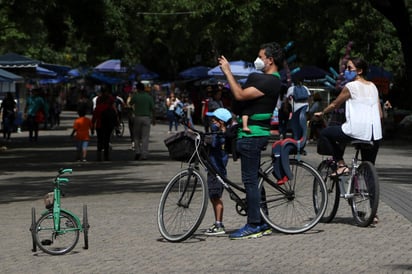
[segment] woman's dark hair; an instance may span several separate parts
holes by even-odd
[[[283,67],[284,57],[284,52],[283,50],[278,43],[274,42],[269,43],[261,44],[260,49],[263,49],[267,58],[272,57],[276,66],[280,69]]]
[[[365,77],[368,72],[369,68],[368,63],[363,59],[359,57],[354,57],[349,59],[359,71],[360,68],[362,71],[362,76]]]

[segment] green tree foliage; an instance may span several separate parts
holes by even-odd
[[[162,0],[141,1],[129,0],[0,0],[0,54],[11,51],[51,63],[58,63],[75,67],[82,65],[94,66],[107,59],[116,58],[122,60],[124,66],[132,66],[139,63],[160,74],[165,79],[174,79],[181,70],[197,65],[215,66],[217,55],[223,54],[230,60],[254,60],[260,43],[276,41],[283,45],[290,41],[296,42],[290,54],[297,53],[297,61],[291,66],[316,65],[323,68],[333,67],[337,68],[348,41],[354,41],[352,54],[364,56],[372,64],[381,66],[401,77],[412,79],[411,40],[411,23],[412,5],[410,0],[381,1],[317,0],[249,0],[213,0],[209,1],[179,0],[172,1]]]

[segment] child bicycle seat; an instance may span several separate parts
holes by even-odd
[[[282,184],[289,180],[293,177],[289,164],[289,155],[294,154],[305,154],[304,150],[303,150],[306,144],[307,136],[307,124],[306,111],[308,106],[304,106],[295,112],[294,112],[290,121],[290,124],[292,132],[292,138],[286,138],[282,140],[276,141],[272,146],[272,157],[274,157],[274,164],[273,173],[277,180],[278,180],[278,184]]]

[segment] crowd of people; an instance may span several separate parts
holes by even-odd
[[[296,79],[291,87],[285,87],[279,72],[282,68],[284,60],[283,49],[275,42],[260,45],[254,65],[257,69],[264,73],[251,73],[242,86],[233,74],[228,60],[222,55],[217,60],[226,79],[226,86],[222,83],[206,86],[203,97],[195,104],[188,93],[171,90],[166,93],[163,99],[169,134],[179,131],[180,124],[176,119],[175,110],[181,108],[190,122],[182,130],[188,130],[195,125],[194,120],[195,110],[199,113],[201,126],[205,132],[223,132],[233,124],[239,124],[235,149],[241,163],[241,178],[246,190],[247,214],[246,224],[229,235],[230,239],[258,238],[271,233],[271,229],[262,219],[260,213],[260,202],[264,193],[258,187],[258,172],[260,165],[261,153],[268,144],[271,133],[271,121],[275,109],[277,109],[279,125],[279,139],[287,138],[289,130],[288,124],[294,114],[303,108],[307,109],[309,140],[314,141],[321,139],[332,147],[332,156],[338,164],[334,176],[339,176],[349,171],[343,159],[344,153],[344,145],[354,139],[366,140],[374,142],[374,149],[370,151],[362,151],[362,159],[375,163],[382,134],[381,121],[383,114],[378,90],[372,82],[366,80],[365,75],[368,70],[368,63],[360,58],[352,58],[347,62],[344,76],[347,83],[340,92],[336,99],[324,107],[320,93],[311,93],[301,79]],[[126,114],[134,160],[146,160],[150,158],[149,142],[151,128],[156,122],[156,103],[162,87],[156,84],[148,89],[140,82],[135,82],[127,94],[113,94],[111,87],[104,86],[98,90],[93,98],[84,93],[80,93],[77,105],[78,118],[73,121],[73,129],[70,136],[76,139],[76,161],[87,161],[87,150],[91,136],[96,132],[97,142],[96,161],[109,161],[111,157],[110,143],[115,129]],[[63,107],[60,101],[56,99],[48,100],[40,87],[31,90],[24,111],[24,119],[31,142],[37,142],[40,125],[59,126],[59,116]],[[223,189],[216,179],[208,173],[209,193],[215,215],[215,223],[206,231],[206,235],[216,235],[225,233],[223,222],[223,206],[222,195]],[[12,94],[8,93],[1,104],[3,137],[9,140],[15,124],[16,114],[16,104]],[[225,140],[217,136],[212,142],[209,156],[216,169],[225,177],[228,155],[222,148]],[[342,123],[328,126],[324,115],[337,109],[344,104],[345,119]],[[297,99],[296,87],[302,88],[305,99]],[[229,94],[230,101],[223,101],[222,94]],[[385,108],[392,108],[389,102],[385,102]],[[91,114],[91,119],[85,116]]]

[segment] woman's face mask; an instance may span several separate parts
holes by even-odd
[[[254,65],[257,70],[263,70],[265,66],[265,64],[261,58],[257,57],[255,61],[254,60]]]
[[[354,80],[356,78],[357,74],[356,70],[345,70],[344,72],[344,76],[345,80],[350,81]]]

